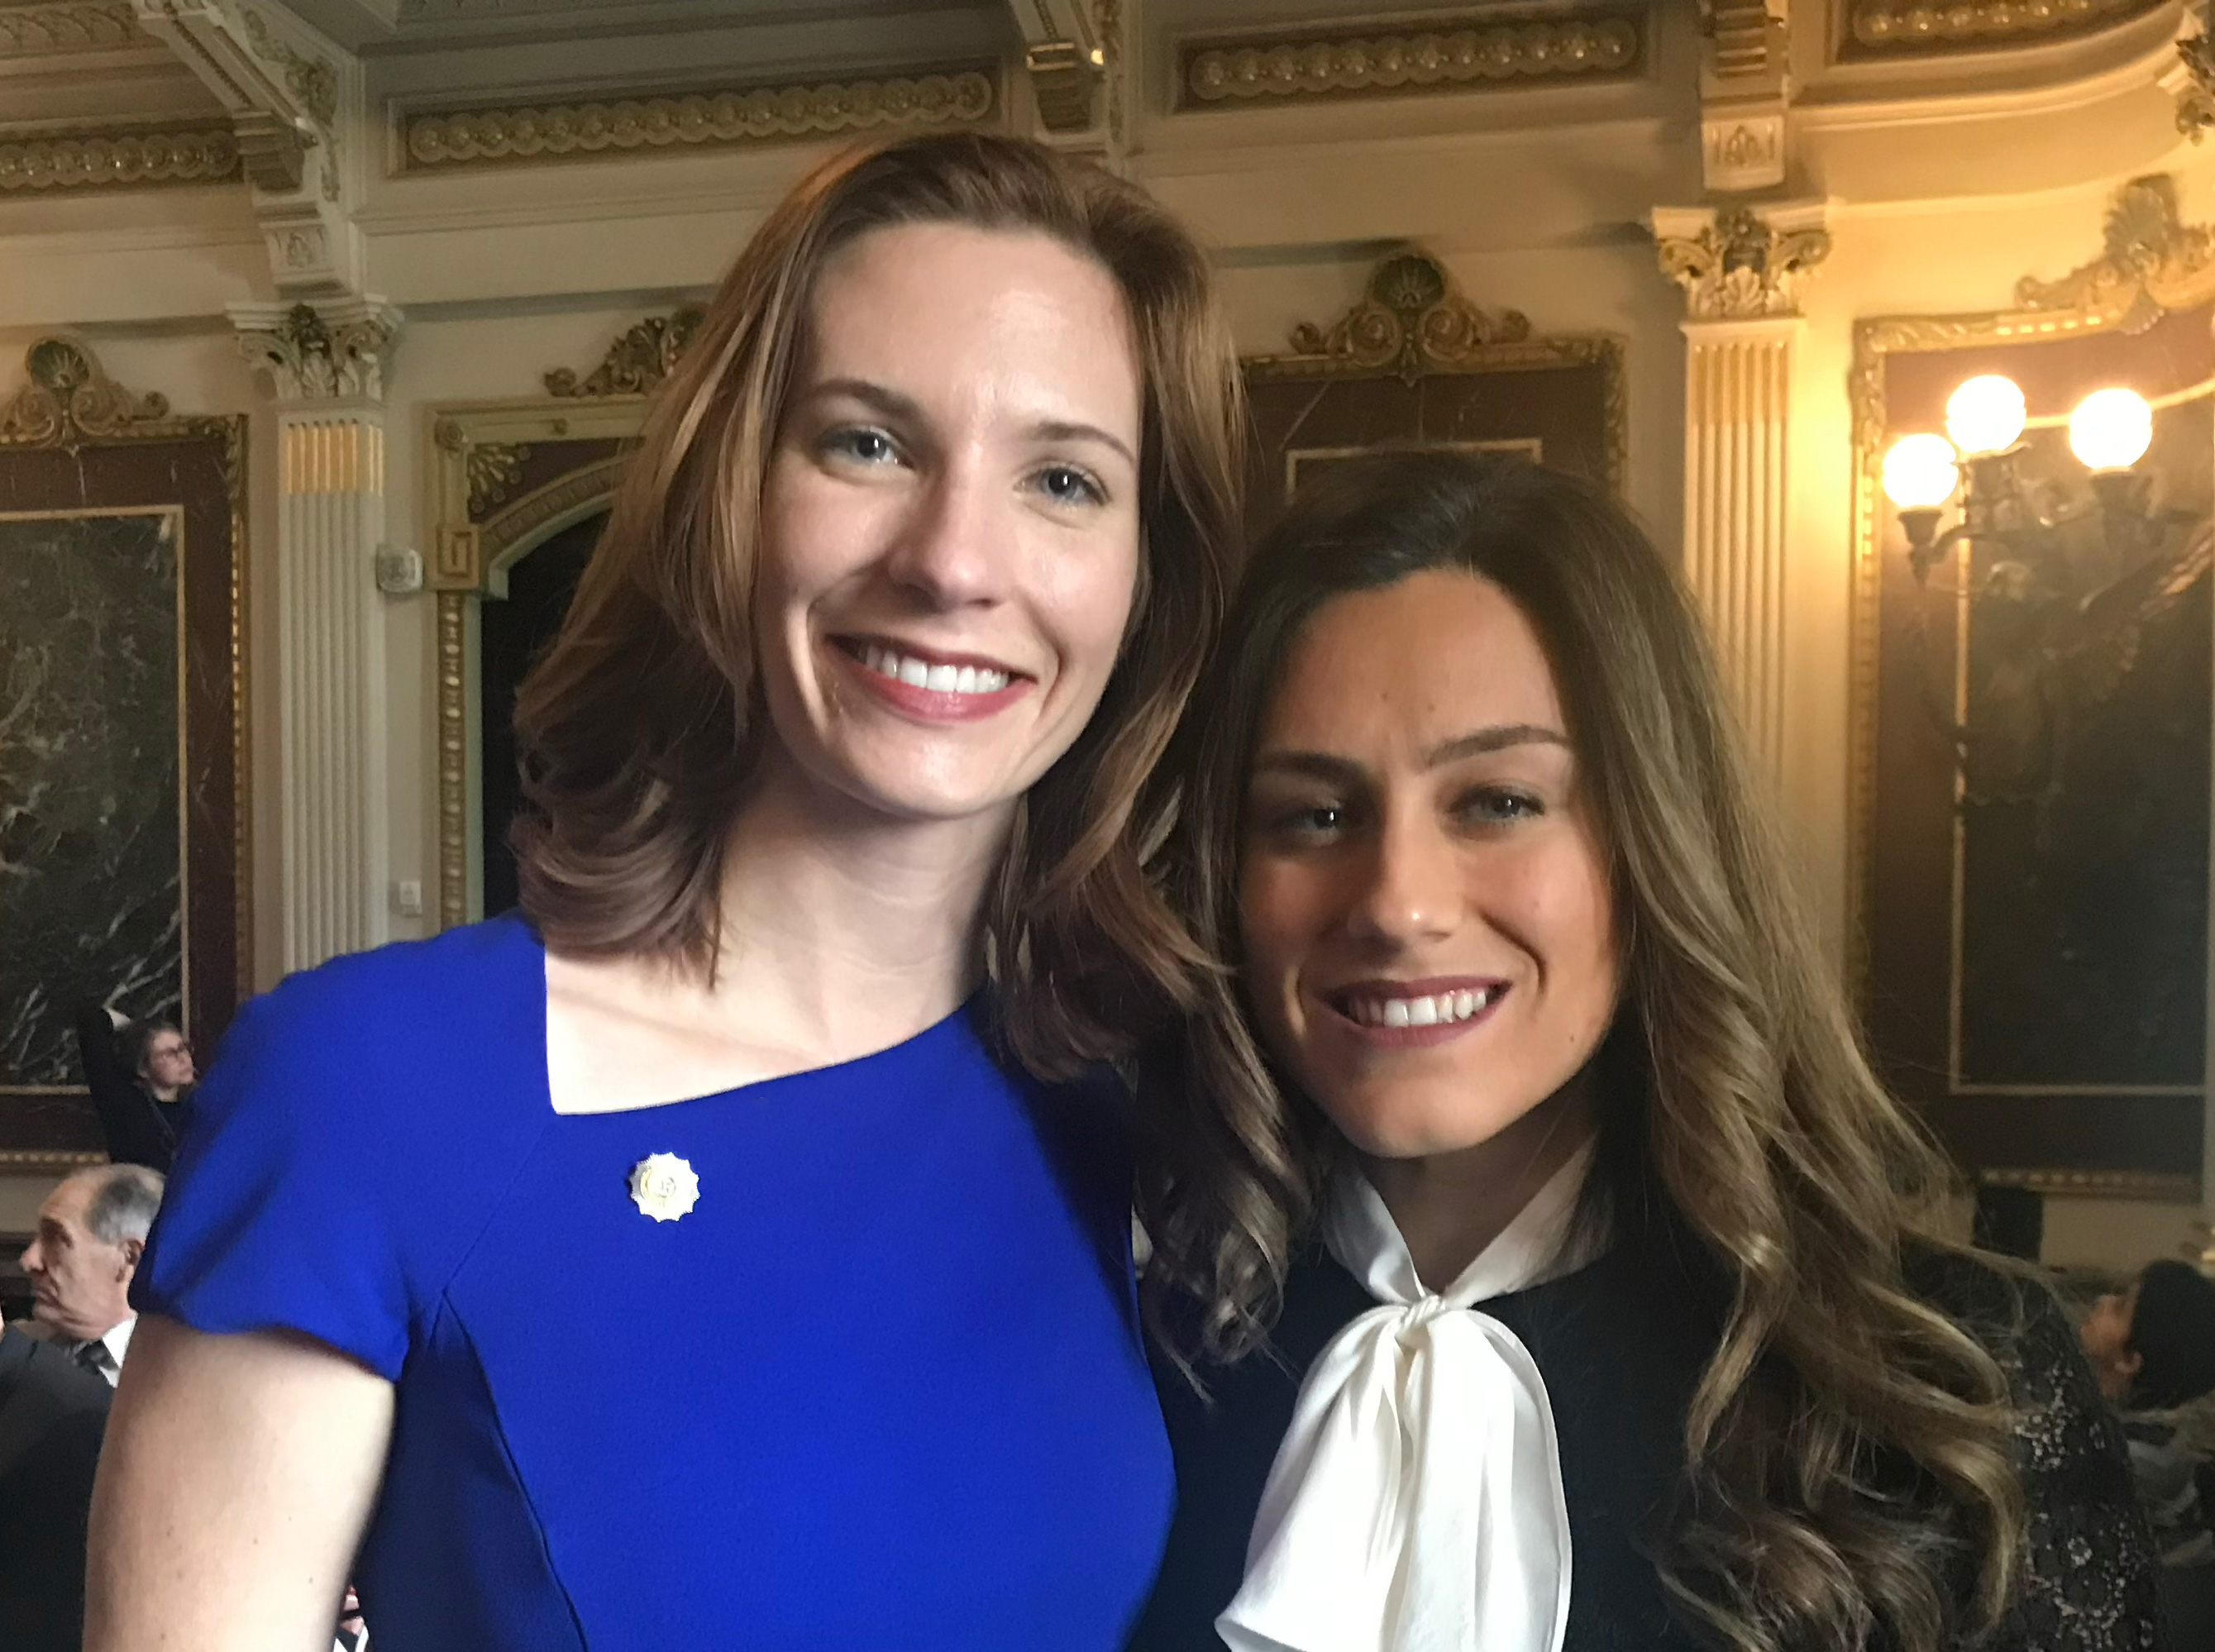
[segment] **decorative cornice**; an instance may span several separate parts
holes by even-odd
[[[548,394],[565,398],[649,394],[666,377],[705,316],[698,306],[685,306],[666,316],[651,316],[629,328],[611,344],[599,365],[582,380],[568,368],[549,371],[542,378]]]
[[[1296,364],[1307,370],[1363,374],[1390,374],[1411,381],[1427,372],[1464,369],[1485,352],[1531,341],[1529,319],[1517,310],[1482,311],[1458,294],[1442,267],[1423,253],[1410,251],[1384,259],[1372,273],[1365,297],[1328,328],[1302,322],[1291,332],[1292,357],[1253,359],[1247,365],[1263,372],[1278,365]]]
[[[181,130],[97,130],[47,134],[0,141],[0,194],[135,187],[163,183],[220,181],[239,175],[241,155],[227,125]]]
[[[1748,320],[1797,315],[1799,288],[1807,273],[1827,256],[1832,242],[1821,223],[1822,208],[1801,206],[1770,209],[1766,213],[1735,205],[1720,210],[1656,208],[1651,218],[1661,270],[1685,291],[1688,316],[1700,321]]]
[[[2200,34],[2178,41],[2175,48],[2188,79],[2178,95],[2176,126],[2195,144],[2201,142],[2206,129],[2215,126],[2215,41],[2204,27]]]
[[[2045,282],[2027,276],[2016,285],[2016,299],[2023,310],[2062,310],[2120,312],[2125,330],[2137,330],[2159,316],[2175,288],[2200,283],[2215,266],[2215,225],[2186,225],[2181,219],[2175,181],[2165,174],[2133,180],[2117,191],[2106,218],[2104,255],[2056,280]]]
[[[1623,74],[1636,69],[1645,53],[1647,13],[1641,8],[1565,21],[1502,23],[1477,18],[1442,20],[1447,26],[1410,34],[1292,34],[1180,44],[1180,105],[1188,108],[1257,100],[1366,98],[1424,92],[1491,89],[1540,80]]]
[[[374,297],[316,304],[236,304],[228,310],[239,335],[240,353],[258,370],[267,372],[275,399],[283,403],[312,399],[382,400],[384,360],[396,341],[402,317],[398,309]]]
[[[322,58],[304,54],[273,34],[260,14],[248,9],[242,14],[248,39],[255,55],[281,70],[286,88],[318,126],[328,132],[335,121],[338,97],[338,76],[334,66]]]
[[[1953,0],[1941,5],[1930,0],[1856,0],[1850,16],[1851,38],[1857,46],[1891,54],[1989,46],[2024,45],[2057,37],[2092,32],[2157,9],[2164,0]]]
[[[513,163],[675,148],[750,145],[890,127],[985,125],[999,111],[997,65],[975,65],[931,74],[805,85],[758,86],[619,100],[456,109],[408,116],[403,126],[403,170],[422,171],[466,164]]]
[[[24,357],[28,382],[0,410],[0,447],[77,447],[93,442],[144,439],[199,433],[202,421],[171,415],[167,399],[158,393],[130,391],[107,377],[89,348],[73,339],[50,335],[34,341]]]
[[[149,46],[153,41],[138,26],[132,0],[68,0],[63,3],[15,4],[0,7],[0,60]]]
[[[1786,0],[1701,0],[1703,30],[1706,43],[1705,70],[1714,82],[1727,83],[1752,83],[1764,91],[1782,71]]]

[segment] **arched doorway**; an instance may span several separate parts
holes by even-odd
[[[480,611],[479,699],[482,836],[480,865],[484,913],[488,916],[506,911],[518,902],[516,863],[508,844],[508,831],[521,801],[513,723],[516,691],[531,666],[552,641],[608,517],[600,510],[551,535],[506,569],[506,598],[484,600]]]

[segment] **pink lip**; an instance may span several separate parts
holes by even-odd
[[[989,657],[948,654],[876,636],[836,639],[831,650],[857,684],[897,712],[915,721],[935,723],[962,723],[988,719],[1024,696],[1034,687],[1033,679]],[[1004,688],[990,693],[963,694],[933,691],[903,682],[871,669],[850,648],[873,642],[936,666],[967,666],[1007,672],[1010,679]]]
[[[1402,980],[1377,979],[1355,982],[1316,995],[1341,1033],[1379,1050],[1424,1048],[1451,1042],[1484,1025],[1510,994],[1509,984],[1496,978],[1457,976]],[[1463,992],[1488,991],[1496,994],[1484,1009],[1464,1019],[1426,1026],[1392,1028],[1370,1025],[1359,1021],[1341,1007],[1341,1004],[1361,998],[1411,998]]]

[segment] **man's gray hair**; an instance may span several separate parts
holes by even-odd
[[[160,1207],[165,1187],[165,1177],[149,1168],[131,1164],[104,1166],[79,1173],[78,1177],[92,1184],[84,1223],[95,1238],[105,1244],[118,1244],[130,1238],[144,1243]]]

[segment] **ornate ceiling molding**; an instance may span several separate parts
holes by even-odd
[[[804,85],[758,86],[626,99],[463,108],[409,115],[404,118],[402,170],[419,172],[464,165],[513,164],[690,147],[747,146],[889,127],[976,126],[991,123],[1001,111],[997,64],[976,64],[930,74]]]
[[[2215,279],[2215,225],[2187,225],[2181,221],[2175,181],[2165,174],[2132,180],[2120,189],[2111,203],[2105,224],[2103,255],[2052,282],[2025,276],[2017,285],[2015,299],[2024,310],[2079,310],[2115,318],[2126,331],[2143,330],[2167,310],[2187,308]]]
[[[571,369],[555,369],[542,376],[548,394],[561,398],[591,398],[648,394],[666,378],[705,316],[703,308],[687,305],[666,316],[651,316],[629,328],[611,344],[599,365],[581,380]]]
[[[318,399],[383,400],[384,364],[398,337],[402,312],[387,302],[373,297],[313,304],[234,304],[227,311],[239,335],[240,353],[256,369],[267,374],[275,399],[281,403]]]
[[[1740,205],[1721,208],[1655,209],[1651,218],[1661,271],[1684,291],[1689,318],[1703,322],[1743,321],[1797,316],[1800,288],[1808,272],[1829,255],[1832,243],[1821,204],[1755,210]]]
[[[237,177],[241,170],[238,148],[229,126],[172,130],[91,129],[0,140],[0,196],[134,187],[170,183],[223,181]]]
[[[0,60],[144,46],[151,44],[150,38],[139,28],[132,0],[66,0],[61,3],[14,4],[0,8]]]
[[[163,439],[199,433],[206,421],[171,415],[167,398],[156,392],[133,392],[108,378],[90,349],[76,339],[50,335],[34,341],[24,357],[28,382],[0,408],[0,447],[56,447],[71,450],[91,442]]]
[[[1578,18],[1505,23],[1478,17],[1439,20],[1443,26],[1417,33],[1292,34],[1181,41],[1179,46],[1179,107],[1199,108],[1262,101],[1370,98],[1423,93],[1494,89],[1539,81],[1616,77],[1635,71],[1647,56],[1648,11],[1611,8]]]
[[[1850,36],[1854,47],[1886,55],[2035,44],[2042,40],[2093,32],[2158,9],[2166,0],[1948,0],[1948,3],[1934,3],[1934,0],[1855,0],[1850,14]]]

